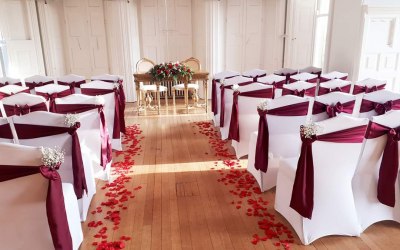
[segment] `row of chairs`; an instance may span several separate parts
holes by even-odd
[[[282,96],[273,99],[277,86],[270,86],[257,82],[260,78],[245,82],[242,76],[235,76],[224,80],[222,86],[228,83],[227,87],[219,95],[219,117],[213,117],[217,124],[219,120],[222,139],[231,139],[238,158],[248,153],[248,171],[253,174],[263,191],[270,189],[277,183],[276,209],[286,217],[295,229],[303,243],[308,244],[314,240],[325,235],[334,234],[359,235],[364,229],[381,218],[391,219],[395,213],[390,209],[375,216],[371,216],[372,211],[368,209],[373,206],[382,208],[376,200],[376,193],[358,189],[358,195],[367,208],[359,208],[356,213],[351,204],[352,200],[341,207],[351,211],[345,215],[355,218],[335,227],[334,221],[324,218],[330,215],[323,209],[327,206],[333,207],[334,203],[326,202],[321,196],[317,197],[322,200],[321,214],[312,217],[312,222],[289,206],[296,169],[296,164],[299,158],[302,140],[299,134],[299,126],[311,121],[317,122],[317,126],[324,128],[320,134],[328,134],[336,129],[338,131],[345,129],[343,125],[349,128],[356,124],[362,124],[365,128],[361,134],[363,139],[369,118],[374,119],[376,115],[388,114],[392,120],[397,111],[389,111],[393,109],[400,109],[400,94],[385,90],[378,90],[384,88],[385,83],[381,81],[370,79],[348,86],[351,82],[347,82],[346,88],[333,85],[345,82],[339,79],[318,81],[320,87],[327,83],[331,84],[330,89],[337,88],[333,91],[327,91],[321,95],[315,95],[316,84],[302,81],[291,83],[289,77],[282,87]],[[360,151],[348,149],[341,159],[342,152],[336,157],[335,151],[324,149],[321,166],[322,171],[327,171],[330,175],[339,163],[338,176],[344,160],[350,170],[357,167]],[[322,185],[317,192],[329,198],[330,193],[323,191],[329,186],[325,186],[322,178],[315,181]],[[352,190],[339,188],[339,193],[345,189],[344,197],[352,197]],[[280,175],[285,176],[288,172],[292,173],[290,181],[285,178],[280,185]],[[377,162],[383,153],[378,150],[374,157]],[[303,91],[308,84],[315,91]],[[351,180],[344,178],[343,183],[348,187]],[[357,221],[357,214],[363,212],[363,218]],[[371,157],[371,152],[364,152],[364,157]],[[293,159],[290,166],[284,159]],[[377,175],[370,175],[370,180],[377,179]],[[329,169],[325,167],[324,163],[332,165]],[[285,87],[291,87],[291,91],[285,91]],[[354,91],[358,91],[356,95],[348,94]],[[365,218],[374,218],[367,222]],[[228,85],[237,78],[238,81]],[[260,104],[260,100],[268,100]],[[270,78],[278,79],[277,75]],[[351,160],[346,159],[350,154]],[[357,144],[362,145],[362,140]],[[366,172],[371,173],[371,168]],[[346,226],[351,229],[346,231]],[[319,145],[316,141],[313,145]],[[284,169],[283,164],[288,165]],[[384,136],[382,140],[387,141]]]

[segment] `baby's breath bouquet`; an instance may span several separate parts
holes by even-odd
[[[43,147],[41,148],[42,156],[42,164],[47,167],[52,168],[54,169],[59,167],[64,161],[64,151],[57,147],[53,148],[49,148]]]
[[[69,113],[65,115],[65,120],[64,122],[68,127],[72,127],[76,125],[75,124],[79,121],[79,115],[77,114],[73,114]]]

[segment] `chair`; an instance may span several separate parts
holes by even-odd
[[[301,72],[303,73],[298,73],[290,76],[289,81],[289,83],[292,83],[298,81],[303,81],[313,83],[317,83],[318,79],[318,75],[305,72]]]
[[[84,146],[80,147],[79,133],[77,133],[79,126],[70,127],[70,125],[66,123],[66,119],[65,115],[41,111],[37,111],[23,116],[14,116],[11,118],[16,131],[16,135],[21,145],[52,147],[56,146],[65,150],[65,160],[58,171],[63,182],[73,184],[78,201],[81,220],[85,221],[92,198],[96,192],[96,188],[90,156],[90,152],[88,152]],[[86,185],[87,192],[84,191],[85,187],[84,181]]]
[[[239,158],[248,154],[248,146],[251,132],[257,130],[258,122],[257,106],[261,102],[272,98],[274,89],[272,85],[266,85],[257,82],[249,85],[242,86],[235,90],[233,94],[233,100],[229,122],[227,120],[228,126],[221,127],[221,134],[228,133],[228,139],[232,139],[232,145],[235,150],[237,158]]]
[[[298,74],[299,71],[297,69],[283,68],[281,69],[280,69],[274,72],[274,74],[282,76],[285,76],[286,78],[286,83],[289,83],[289,80],[292,75]]]
[[[7,117],[15,115],[24,115],[31,112],[40,111],[48,111],[48,107],[46,103],[46,99],[44,97],[21,92],[14,95],[2,99],[4,109],[4,113],[2,113],[2,117]]]
[[[253,131],[250,135],[248,161],[247,170],[255,177],[260,187],[261,191],[265,191],[275,186],[277,173],[280,166],[280,161],[284,158],[288,158],[298,156],[300,152],[301,139],[298,136],[298,130],[300,126],[306,122],[308,116],[310,103],[310,98],[306,97],[300,97],[292,95],[287,95],[271,100],[269,100],[258,108],[259,119],[258,126],[258,131]]]
[[[7,77],[0,77],[0,87],[8,85],[17,85],[22,86],[21,80],[19,79]]]
[[[371,119],[372,117],[377,115],[381,115],[388,111],[393,109],[398,111],[400,108],[400,93],[393,92],[388,90],[378,90],[380,91],[374,91],[364,95],[361,101],[359,109],[359,116]]]
[[[69,86],[58,85],[54,84],[47,84],[47,85],[39,87],[34,88],[36,95],[38,95],[43,97],[48,101],[49,111],[51,112],[55,112],[55,99],[58,98],[64,97],[72,94],[71,90]]]
[[[0,142],[13,143],[18,143],[18,142],[15,138],[15,131],[11,121],[9,121],[9,119],[5,118],[0,118]],[[11,122],[11,125],[10,123]]]
[[[343,80],[339,79],[334,79],[324,82],[320,83],[318,90],[318,95],[323,95],[332,92],[339,92],[350,93],[350,92],[352,85],[350,81]]]
[[[152,94],[156,94],[156,98],[158,96],[157,91],[157,85],[153,83],[147,84],[140,83],[138,101],[139,99],[139,105],[143,105],[144,102],[145,104],[145,110],[146,112],[147,108],[154,109],[154,108],[151,104],[153,100],[154,99]],[[136,67],[136,72],[139,73],[146,73],[155,66],[154,62],[146,58],[142,58],[137,62]],[[165,103],[167,107],[168,105],[168,88],[165,86],[160,85],[159,88],[159,92],[163,92],[165,96]],[[158,115],[160,112],[160,101],[158,98],[157,103],[157,107]]]
[[[93,167],[94,177],[97,178],[108,181],[110,177],[110,173],[112,157],[111,139],[109,135],[107,126],[105,122],[105,116],[103,110],[105,104],[104,102],[104,98],[100,97],[95,97],[79,94],[73,94],[63,98],[56,98],[55,101],[56,113],[63,114],[74,113],[79,115],[82,122],[78,132],[81,144],[89,149]]]
[[[193,83],[188,82],[187,85],[188,93],[184,93],[185,97],[185,102],[188,100],[188,96],[185,95],[189,94],[189,91],[193,92],[192,93],[192,98],[194,102],[194,105],[197,106],[198,104],[199,96],[198,98],[199,85],[197,82]],[[197,72],[201,71],[201,65],[199,60],[193,57],[191,57],[182,62],[182,63],[190,68],[192,72]],[[185,85],[184,83],[180,83],[173,86],[172,89],[173,103],[174,107],[176,106],[175,99],[175,92],[178,91],[185,91]],[[185,103],[185,105],[188,105],[188,103]],[[166,101],[166,106],[167,104],[167,99]]]
[[[362,80],[355,83],[354,84],[352,92],[354,94],[368,93],[384,89],[387,83],[385,80],[379,80],[371,78],[367,78],[367,79]]]
[[[253,83],[253,79],[241,76],[234,76],[236,77],[227,78],[223,78],[225,79],[221,82],[216,82],[216,87],[217,89],[216,94],[217,110],[220,111],[216,114],[214,113],[213,121],[214,121],[215,126],[225,126],[225,124],[224,120],[227,114],[225,114],[225,107],[231,107],[231,106],[233,99],[232,93],[233,94],[232,86],[237,85],[245,85]],[[226,94],[225,96],[225,92],[227,92]]]
[[[248,70],[242,73],[242,76],[246,77],[253,78],[253,81],[258,81],[256,80],[260,77],[263,77],[267,75],[267,72],[265,70],[259,69],[250,69],[252,70]]]
[[[314,97],[316,92],[316,84],[308,82],[302,81],[298,81],[290,84],[283,85],[282,91],[282,95],[294,95],[302,97],[307,96]]]
[[[218,97],[220,94],[219,87],[221,82],[225,80],[223,79],[226,79],[238,76],[240,75],[240,73],[236,71],[231,71],[230,70],[226,71],[220,72],[214,75],[212,80],[211,99],[211,110],[214,114],[214,116],[218,114],[219,112],[218,105]]]
[[[5,85],[7,86],[0,87],[0,100],[1,100],[6,97],[22,92],[29,93],[30,91],[28,87],[25,87],[17,85]]]
[[[292,226],[303,244],[308,245],[318,238],[328,235],[340,235],[359,236],[361,232],[351,186],[352,179],[354,175],[362,148],[364,135],[367,128],[368,119],[363,119],[345,116],[339,116],[315,124],[316,136],[308,130],[310,138],[303,134],[302,139],[303,143],[300,156],[282,160],[279,168],[276,187],[275,208]]]
[[[76,93],[80,94],[81,93],[80,86],[81,84],[86,83],[85,77],[73,74],[68,74],[70,75],[65,75],[57,78],[57,84],[60,85],[69,86],[72,93]]]
[[[43,164],[41,159],[42,155],[41,149],[37,147],[31,147],[6,143],[0,143],[0,212],[2,216],[0,220],[0,239],[3,249],[55,249],[53,240],[59,239],[67,243],[61,249],[69,249],[78,250],[83,240],[83,235],[80,221],[78,205],[71,183],[63,183],[58,179],[49,179],[42,174],[40,168]],[[57,210],[56,220],[68,221],[64,229],[61,222],[57,224],[58,229],[54,235],[51,234],[52,227],[48,221],[48,216],[52,216],[53,210]],[[46,198],[51,189],[55,200]],[[53,170],[51,176],[58,176],[57,171]],[[4,170],[11,174],[6,177]],[[50,190],[48,189],[51,181]]]
[[[384,173],[387,172],[382,164],[382,158],[386,147],[392,140],[388,135],[392,128],[399,134],[400,118],[400,110],[391,110],[382,116],[373,116],[367,132],[363,150],[357,169],[353,178],[352,185],[354,195],[354,199],[359,221],[363,231],[373,224],[380,221],[389,220],[400,222],[400,203],[399,190],[398,173],[389,173],[389,175],[394,177],[388,180]],[[387,205],[385,197],[378,199],[378,183],[384,184],[388,184],[392,192],[386,192],[385,186],[381,190],[390,199],[394,198],[393,203]],[[394,153],[392,158],[388,157],[388,159],[395,164],[398,163],[398,152]],[[399,169],[397,164],[393,169]],[[382,171],[382,180],[379,179]],[[399,142],[395,141],[396,145]],[[390,193],[392,196],[387,195]]]
[[[35,75],[24,79],[25,85],[25,86],[29,88],[30,92],[33,94],[35,94],[35,90],[33,90],[37,87],[39,87],[50,84],[54,84],[55,82],[53,78],[45,76],[37,75]]]
[[[118,87],[114,85],[114,83],[105,82],[96,80],[81,85],[82,94],[93,96],[99,95],[103,97],[105,105],[104,110],[105,118],[107,127],[112,139],[112,148],[116,150],[122,150],[121,133],[125,133],[125,120],[124,115],[121,110],[122,101],[120,93]]]
[[[333,71],[328,73],[322,74],[321,73],[320,79],[320,83],[335,79],[337,79],[346,80],[348,76],[348,73],[344,73],[336,71]]]
[[[304,67],[306,68],[299,69],[299,73],[305,72],[318,75],[318,79],[319,78],[322,72],[322,69],[318,67],[310,66],[308,67]]]
[[[356,104],[356,96],[349,94],[341,92],[333,92],[320,96],[316,96],[314,102],[312,106],[312,112],[313,118],[312,118],[314,122],[323,120],[337,116],[338,114],[350,116],[357,116],[358,112],[358,107]]]
[[[285,84],[286,84],[287,80],[286,81],[286,76],[282,76],[274,74],[268,74],[270,75],[265,75],[267,76],[257,78],[257,82],[274,86],[275,89],[274,94],[274,98],[276,98],[282,96],[282,89]]]

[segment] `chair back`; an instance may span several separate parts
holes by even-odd
[[[356,96],[347,93],[337,92],[332,92],[327,94],[319,96],[316,96],[315,99],[314,103],[317,102],[327,105],[331,105],[333,106],[339,103],[343,104],[348,103],[354,102],[353,105],[354,106],[351,113],[340,113],[341,115],[354,116],[358,114],[358,107],[355,103],[356,99]],[[329,118],[329,115],[325,112],[321,112],[323,113],[313,114],[312,119],[314,121],[321,121]],[[314,107],[315,103],[314,105],[313,103],[313,109]]]
[[[226,71],[225,71],[214,74],[213,79],[217,80],[221,80],[223,79],[232,77],[241,75],[240,72],[228,70]]]
[[[242,76],[254,78],[263,77],[261,76],[266,76],[267,72],[265,70],[259,69],[252,69],[247,71],[246,71],[242,73]]]
[[[182,63],[190,68],[193,72],[197,72],[201,71],[201,65],[200,61],[197,58],[191,57],[187,59],[182,62]]]
[[[16,78],[4,77],[0,77],[0,87],[2,86],[9,85],[13,85],[15,84],[23,86],[22,85],[21,80]]]
[[[155,66],[155,63],[149,59],[145,58],[141,58],[136,64],[136,73],[147,73],[149,70]]]
[[[400,102],[400,93],[398,93],[388,90],[382,89],[384,90],[380,90],[365,94],[362,98],[360,105],[361,105],[362,107],[364,100],[371,101],[377,104],[383,104],[392,101]],[[378,114],[374,108],[373,110],[366,112],[362,112],[362,108],[361,106],[359,116],[371,119],[374,116],[378,115]],[[397,107],[400,104],[396,104]]]

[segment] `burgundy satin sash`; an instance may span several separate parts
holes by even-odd
[[[256,146],[255,159],[255,168],[262,171],[262,172],[266,173],[268,169],[268,163],[269,141],[269,133],[267,119],[266,115],[285,116],[306,116],[308,112],[309,102],[303,102],[268,110],[262,110],[258,109],[259,116],[258,133]]]
[[[218,114],[217,97],[217,82],[220,82],[220,79],[212,79],[212,85],[211,102],[211,111],[216,115]],[[224,79],[228,79],[238,76],[236,75],[234,76],[227,77]]]
[[[42,137],[51,136],[67,133],[71,135],[72,139],[72,160],[73,178],[74,182],[73,184],[75,193],[78,199],[82,198],[84,191],[87,192],[87,188],[84,169],[80,145],[79,138],[77,134],[77,130],[80,126],[79,122],[73,127],[58,127],[41,125],[21,124],[15,123],[14,126],[19,139],[33,139]]]
[[[43,97],[48,101],[49,101],[49,111],[52,112],[56,112],[56,108],[55,99],[65,97],[72,94],[71,90],[69,89],[63,91],[50,94],[37,91],[36,90],[36,94]]]
[[[283,89],[283,87],[286,83],[286,80],[281,80],[283,81],[274,82],[271,84],[269,84],[274,86],[274,88],[279,89]]]
[[[266,73],[263,74],[252,77],[253,76],[244,76],[243,74],[243,77],[252,78],[253,80],[253,82],[257,82],[258,78],[266,76]]]
[[[0,125],[0,138],[7,139],[12,139],[10,140],[14,139],[11,128],[9,123],[4,124]]]
[[[316,77],[316,78],[304,80],[300,80],[291,78],[289,78],[289,83],[293,83],[299,81],[303,81],[311,83],[317,83],[318,81],[318,77]]]
[[[45,178],[49,180],[49,184],[47,192],[46,203],[46,211],[48,223],[54,246],[56,250],[73,250],[73,245],[66,212],[61,179],[57,171],[54,169],[42,166],[38,167],[30,166],[18,166],[0,165],[0,183],[14,179],[23,177],[40,173]]]
[[[321,76],[320,75],[319,81],[320,83],[325,82],[336,79],[347,80],[348,76],[346,76],[339,78],[333,77],[335,78],[325,78]]]
[[[286,83],[290,82],[290,77],[294,75],[298,74],[298,72],[294,72],[292,73],[278,73],[280,74],[274,73],[274,74],[282,76],[285,76],[286,77],[285,82]]]
[[[26,90],[17,91],[19,92],[9,94],[2,92],[0,92],[0,100],[6,97],[8,97],[14,95],[18,93],[30,93],[30,90],[28,89],[24,89]]]
[[[18,116],[27,114],[31,112],[40,111],[48,111],[47,108],[46,103],[42,102],[34,105],[27,105],[27,104],[22,106],[18,105],[3,105],[7,116],[11,116],[16,115]]]
[[[367,127],[366,125],[364,125],[355,127],[317,136],[313,136],[312,138],[305,138],[302,134],[301,136],[302,142],[301,153],[299,158],[291,197],[290,206],[302,216],[311,219],[314,205],[314,171],[312,147],[312,143],[315,141],[319,141],[339,143],[362,143]]]
[[[100,117],[100,128],[101,146],[101,150],[100,157],[101,155],[100,163],[104,170],[107,164],[112,161],[112,150],[110,137],[108,131],[105,120],[105,116],[103,110],[103,105],[87,104],[56,104],[56,109],[57,113],[65,114],[70,113],[80,113],[95,109],[97,109]]]
[[[119,93],[120,103],[119,109],[120,107],[120,114],[124,115],[126,103],[126,99],[123,86],[123,81],[122,79],[118,79],[118,81],[108,80],[101,80],[100,78],[100,82],[101,81],[112,83],[116,83],[120,84],[118,86]],[[125,119],[123,119],[121,124],[122,124],[121,128],[123,129],[123,131],[121,130],[121,133],[122,131],[125,135]]]
[[[225,89],[228,88],[232,88],[233,85],[229,85],[225,86],[226,85],[221,85],[220,88],[221,93],[220,94],[220,106],[221,110],[220,117],[220,127],[224,127],[224,123],[225,105]],[[245,86],[254,83],[253,81],[247,81],[249,82],[243,82],[237,84],[240,86]]]
[[[315,114],[319,114],[325,112],[328,114],[329,118],[335,117],[338,113],[344,113],[351,114],[353,111],[355,103],[355,100],[344,103],[338,102],[334,105],[325,104],[317,101],[314,101],[313,110],[312,114],[315,115]]]
[[[81,84],[83,84],[87,82],[84,80],[80,80],[82,81],[79,81],[75,82],[77,81],[68,82],[58,81],[58,85],[69,86],[70,88],[71,93],[74,94],[75,92],[75,88],[80,88]]]
[[[36,81],[30,82],[25,82],[26,87],[30,88],[28,89],[31,90],[35,88],[35,87],[39,87],[44,86],[50,84],[54,84],[54,80],[49,80],[51,81],[43,82],[34,82]]]
[[[370,87],[366,86],[354,85],[353,92],[354,96],[356,94],[365,93],[369,93],[384,89],[385,89],[386,84],[381,84],[383,85],[374,86]]]
[[[307,89],[299,90],[296,90],[298,89],[293,90],[285,88],[282,89],[282,96],[287,95],[293,95],[301,97],[308,96],[313,97],[315,96],[316,86]]]
[[[391,101],[390,99],[389,101],[382,103],[375,102],[365,99],[363,99],[361,103],[360,112],[361,113],[369,112],[373,110],[379,115],[381,115],[393,109],[394,110],[400,110],[400,99]]]
[[[232,111],[229,129],[228,139],[230,139],[235,140],[239,142],[240,141],[239,130],[239,121],[238,117],[239,113],[238,98],[240,96],[256,98],[272,98],[274,93],[274,88],[265,88],[267,89],[253,90],[254,91],[243,92],[235,91],[233,95]]]
[[[333,92],[340,92],[349,93],[351,88],[351,84],[340,87],[330,88],[321,87],[320,85],[318,93],[319,97],[321,95],[327,94]]]
[[[398,146],[398,142],[400,139],[400,127],[394,128],[387,127],[378,123],[370,122],[368,128],[366,136],[367,139],[373,139],[387,134],[387,139],[385,147],[382,155],[382,159],[379,171],[379,177],[377,187],[377,198],[381,203],[391,207],[395,207],[395,191],[396,187],[395,185],[398,174],[399,164]]]
[[[0,87],[10,85],[15,85],[22,86],[22,83],[20,82],[12,83],[8,83],[10,82],[6,81],[3,83],[0,82]]]
[[[86,88],[82,88],[81,90],[82,94],[91,95],[89,96],[103,95],[107,94],[114,93],[115,107],[114,123],[113,128],[113,139],[119,139],[121,135],[120,134],[121,132],[125,134],[126,130],[125,129],[125,122],[124,113],[120,113],[124,110],[122,97],[120,92],[120,88],[108,89],[100,89]]]

